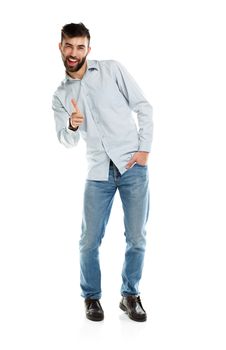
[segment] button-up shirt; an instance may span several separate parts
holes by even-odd
[[[121,174],[128,170],[124,168],[135,152],[140,151],[150,152],[151,148],[153,130],[152,111],[152,107],[146,99],[137,84],[128,72],[119,62],[112,60],[96,61],[98,60],[87,60],[87,69],[82,79],[74,79],[67,75],[55,92],[53,96],[53,106],[57,135],[59,140],[65,147],[73,147],[77,144],[81,135],[86,142],[87,148],[88,171],[87,180],[107,181],[109,172],[109,163],[111,158]],[[74,110],[71,101],[72,97],[75,99],[80,110],[84,117],[82,125],[75,131],[69,129],[69,118]],[[135,121],[133,111],[137,114],[138,128]]]

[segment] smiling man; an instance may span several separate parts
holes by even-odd
[[[82,23],[77,24],[71,23],[64,26],[61,32],[61,40],[59,47],[66,72],[65,78],[54,94],[53,99],[53,107],[58,139],[66,147],[76,146],[81,134],[87,145],[88,172],[85,186],[80,244],[80,282],[82,294],[85,301],[86,317],[93,321],[103,320],[104,314],[100,301],[102,293],[101,288],[101,274],[99,260],[99,249],[110,214],[115,193],[119,191],[123,207],[126,244],[125,258],[122,273],[121,300],[119,306],[133,321],[145,321],[147,316],[140,299],[139,284],[142,274],[146,240],[146,226],[149,210],[149,189],[148,158],[151,148],[153,130],[152,107],[146,99],[135,81],[121,64],[114,60],[88,60],[87,57],[90,52],[90,32]],[[138,122],[138,130],[131,112],[136,112]]]
[[[87,65],[86,59],[89,52],[90,52],[89,41],[88,37],[83,37],[73,38],[73,39],[75,40],[71,40],[72,38],[70,38],[65,37],[63,33],[62,34],[62,42],[58,44],[61,51],[62,58],[66,69],[66,72],[70,72],[72,77],[73,77],[73,73],[80,71],[79,73],[74,74],[74,76],[79,77],[77,76],[82,77],[83,76],[86,69]],[[76,56],[73,56],[74,53],[76,53]]]

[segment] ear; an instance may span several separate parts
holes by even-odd
[[[88,50],[88,55],[90,53],[91,49],[91,47],[89,47]]]
[[[58,45],[60,50],[61,50],[62,46],[62,44],[60,42]]]

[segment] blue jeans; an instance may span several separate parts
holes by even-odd
[[[136,164],[121,175],[114,164],[109,166],[109,177],[108,181],[100,181],[86,180],[84,196],[84,203],[82,225],[82,232],[80,242],[80,273],[82,295],[84,298],[101,299],[101,274],[99,262],[99,247],[103,238],[111,210],[115,193],[118,188],[122,203],[124,214],[124,220],[126,244],[125,258],[122,273],[122,280],[121,295],[135,295],[139,294],[138,286],[141,278],[145,251],[146,239],[146,232],[145,227],[148,217],[149,208],[148,167]]]

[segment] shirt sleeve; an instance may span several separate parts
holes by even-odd
[[[143,151],[150,152],[153,136],[153,108],[143,95],[143,93],[137,83],[124,67],[118,62],[114,60],[115,66],[115,70],[116,82],[120,91],[124,96],[127,101],[130,108],[137,114],[139,130],[139,151]]]
[[[56,127],[57,136],[61,144],[63,144],[65,147],[70,148],[77,145],[78,142],[80,137],[80,134],[78,129],[75,131],[69,129],[69,118],[70,116],[62,104],[59,98],[54,94],[53,96],[52,103],[52,108],[54,112],[54,116]]]

